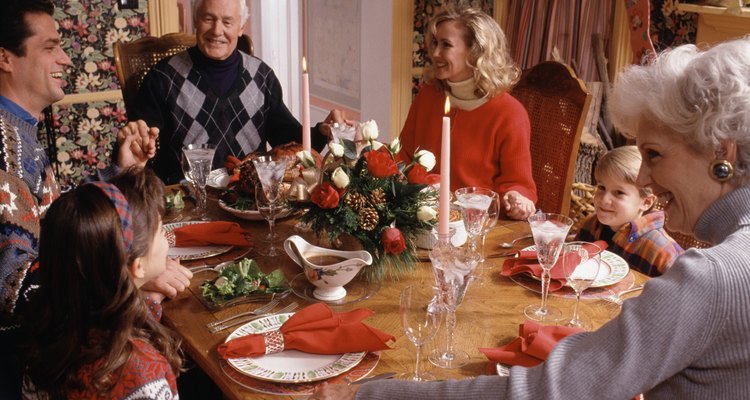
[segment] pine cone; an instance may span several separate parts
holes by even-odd
[[[351,208],[356,211],[360,211],[366,204],[367,200],[365,196],[360,193],[356,192],[348,192],[344,198],[344,203]]]
[[[368,200],[369,200],[369,204],[375,209],[378,205],[383,204],[386,202],[386,195],[383,189],[379,188],[374,190],[370,193]]]
[[[359,212],[358,223],[360,228],[366,231],[372,231],[377,225],[379,221],[379,217],[377,212],[375,209],[368,207],[363,207]]]

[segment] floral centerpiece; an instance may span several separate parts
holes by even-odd
[[[431,229],[437,215],[433,206],[437,200],[437,191],[432,185],[439,182],[439,176],[428,172],[435,166],[435,157],[430,151],[418,150],[409,164],[399,162],[398,157],[401,147],[398,138],[386,145],[375,140],[378,136],[377,124],[371,120],[360,125],[363,140],[355,141],[343,139],[328,143],[329,151],[320,164],[316,163],[307,151],[297,153],[303,169],[302,176],[315,177],[306,183],[310,201],[294,203],[296,207],[309,209],[300,219],[319,235],[325,235],[330,243],[335,243],[343,235],[348,235],[356,239],[374,257],[373,265],[362,270],[363,277],[368,280],[394,279],[413,269],[416,256],[415,238],[420,232]]]

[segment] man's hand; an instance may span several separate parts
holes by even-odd
[[[535,212],[535,206],[533,202],[516,191],[508,191],[503,197],[503,201],[507,216],[513,219],[520,220],[525,219]]]
[[[334,123],[338,123],[339,125],[343,125],[356,126],[357,121],[348,119],[345,112],[342,110],[337,109],[333,109],[319,126],[320,131],[324,134],[330,139],[332,139],[331,128]]]
[[[168,258],[166,268],[164,272],[145,284],[140,288],[145,291],[161,293],[170,298],[174,298],[179,293],[185,290],[190,285],[190,280],[193,276],[192,272],[188,269],[180,265],[179,261]]]
[[[125,169],[134,165],[141,167],[145,166],[147,161],[156,155],[156,145],[159,133],[159,129],[154,127],[149,128],[143,120],[139,120],[134,122],[130,122],[119,131],[117,137],[119,148],[117,164],[121,168]]]

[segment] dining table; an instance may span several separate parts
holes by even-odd
[[[499,275],[503,263],[514,251],[533,244],[532,239],[513,242],[515,249],[502,248],[499,244],[530,234],[528,222],[501,220],[487,235],[485,249],[486,259],[483,268],[475,274],[481,278],[471,283],[456,314],[455,348],[465,350],[471,358],[465,366],[455,369],[444,369],[433,366],[426,358],[430,351],[444,342],[444,328],[424,347],[422,367],[438,379],[464,379],[495,372],[493,365],[478,349],[508,344],[518,335],[519,325],[524,322],[524,307],[542,301],[535,281],[509,278]],[[239,304],[231,307],[211,309],[202,298],[200,284],[216,278],[216,272],[209,270],[195,274],[188,289],[163,304],[163,323],[181,338],[183,351],[213,380],[227,399],[297,398],[294,394],[272,395],[251,389],[252,385],[244,384],[219,356],[216,348],[225,341],[235,328],[213,333],[205,327],[208,323],[256,308],[258,303]],[[390,343],[391,350],[381,351],[367,372],[368,377],[387,372],[403,373],[413,371],[415,364],[415,347],[403,333],[399,311],[400,291],[410,285],[432,285],[435,281],[427,250],[419,250],[412,271],[395,280],[388,279],[378,282],[355,281],[350,283],[365,287],[361,298],[331,306],[334,311],[348,311],[359,308],[368,308],[375,313],[364,322],[394,336],[396,340]],[[277,268],[282,270],[288,281],[299,278],[302,271],[286,254],[274,257],[262,256],[258,250],[266,246],[261,239],[269,232],[267,221],[240,219],[217,206],[217,192],[209,191],[208,214],[211,220],[235,221],[251,233],[253,247],[235,249],[213,257],[181,261],[185,266],[211,265],[241,257],[253,258],[265,274]],[[626,278],[613,286],[589,290],[582,300],[580,311],[584,318],[589,318],[595,330],[619,314],[621,305],[606,298],[619,291],[644,283],[649,277],[631,270]],[[297,234],[314,244],[317,240],[316,233],[304,228],[294,214],[275,223],[280,247],[285,238]],[[559,308],[568,319],[572,316],[575,297],[570,292],[550,294],[548,304]],[[190,202],[185,209],[165,214],[164,223],[189,220]],[[298,301],[300,308],[315,303],[309,296],[300,296],[295,293],[283,299],[279,306]],[[622,297],[638,296],[637,292]]]

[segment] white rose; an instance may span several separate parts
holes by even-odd
[[[337,167],[332,174],[331,179],[335,186],[340,189],[346,188],[350,184],[350,179],[346,172],[341,168]]]
[[[427,150],[420,150],[415,154],[415,158],[417,163],[424,167],[428,172],[432,170],[436,163],[436,159],[433,153]]]
[[[344,154],[344,149],[343,145],[334,142],[330,142],[329,145],[329,149],[335,157],[342,157]]]
[[[437,212],[434,208],[427,206],[420,206],[417,211],[417,217],[420,221],[427,222],[434,220],[437,216]]]
[[[401,145],[400,140],[397,136],[389,145],[389,149],[392,154],[397,154],[401,149]]]
[[[376,150],[380,149],[383,145],[384,144],[378,141],[374,140],[372,142],[372,150]]]
[[[360,126],[362,135],[365,140],[373,140],[378,137],[379,133],[376,121],[370,120],[360,124]]]
[[[311,153],[308,151],[303,150],[296,153],[296,157],[299,159],[303,166],[303,167],[307,168],[314,167],[315,165],[315,161]]]

